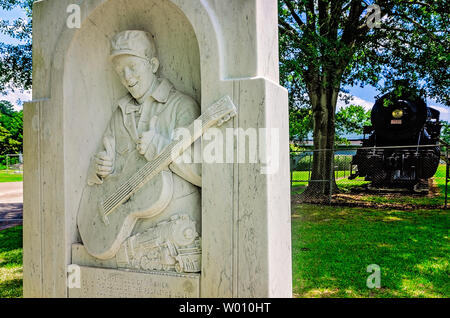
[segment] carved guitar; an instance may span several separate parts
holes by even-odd
[[[229,97],[225,96],[206,110],[197,120],[201,125],[192,124],[188,127],[190,134],[190,138],[184,138],[172,142],[157,156],[149,162],[135,150],[128,155],[121,174],[108,176],[101,185],[87,186],[83,192],[79,207],[77,223],[84,246],[90,254],[100,259],[108,259],[114,257],[124,240],[129,237],[138,218],[149,218],[157,215],[165,209],[171,200],[173,185],[172,175],[168,168],[169,164],[177,158],[187,149],[209,128],[215,125],[219,125],[228,120],[236,114],[236,108]]]

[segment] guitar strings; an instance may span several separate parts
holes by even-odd
[[[162,161],[164,161],[172,152],[177,146],[181,147],[180,152],[188,148],[192,144],[192,140],[187,146],[183,146],[183,143],[170,144],[166,151],[152,161],[147,163],[140,169],[127,181],[120,186],[115,192],[102,202],[102,206],[104,210],[104,214],[107,215],[113,211],[115,207],[119,205],[133,194],[133,191],[137,190],[136,188],[148,178],[153,178],[153,176],[159,173],[163,168],[158,171],[155,170],[154,166],[158,167]],[[203,131],[206,127],[212,125],[211,123],[208,125],[208,121],[221,111],[219,110],[211,114],[205,114],[205,116],[200,116],[198,120],[201,120],[202,124],[201,131]],[[202,133],[198,133],[199,136],[196,139],[194,134],[194,140],[198,139]],[[167,155],[163,154],[167,153]]]
[[[158,156],[155,160],[146,164],[131,178],[126,182],[114,193],[102,202],[102,206],[105,211],[105,215],[109,214],[116,206],[120,204],[130,196],[131,196],[136,187],[142,183],[148,178],[152,177],[161,171],[154,170],[153,166],[159,166],[162,160],[167,158],[168,155],[163,156]],[[184,147],[182,143],[178,143],[173,145],[169,145],[168,149],[165,152],[170,149],[171,151],[167,153],[171,154],[173,150],[176,146],[180,146],[182,151]],[[208,121],[203,119],[202,122],[202,127],[201,131],[203,131],[207,125]],[[214,118],[214,114],[209,116]],[[185,148],[189,147],[188,144]],[[198,139],[198,137],[193,139]],[[192,140],[191,142],[189,144],[192,144]]]
[[[159,156],[156,161],[151,162],[147,163],[131,178],[126,182],[114,193],[110,196],[103,203],[104,209],[108,211],[111,206],[113,206],[118,203],[123,199],[127,197],[129,193],[131,193],[134,187],[138,185],[140,182],[145,180],[145,178],[149,176],[148,174],[149,170],[153,170],[153,166],[158,166],[162,159],[166,159],[167,156]],[[177,144],[167,149],[172,151],[178,144]]]
[[[102,205],[106,215],[110,213],[116,206],[120,204],[130,196],[131,196],[136,187],[147,179],[147,178],[152,177],[160,172],[153,169],[154,165],[159,166],[162,160],[167,158],[167,154],[166,156],[160,156],[154,161],[150,162],[146,164],[131,178],[120,187],[116,192],[109,196],[107,200],[103,201]],[[183,148],[183,145],[178,143],[167,149],[173,151],[174,148],[179,145]],[[205,123],[209,121],[202,120],[202,130],[207,126]],[[192,142],[188,143],[192,145]]]
[[[170,153],[166,155],[160,156],[153,161],[146,164],[131,178],[126,182],[112,195],[105,201],[104,208],[107,214],[115,207],[120,204],[130,196],[131,196],[140,184],[145,183],[147,178],[152,178],[163,169],[155,169],[154,167],[161,166],[161,163],[165,161]],[[173,150],[178,144],[169,147],[167,150],[173,151]]]
[[[121,203],[121,201],[126,199],[133,191],[133,190],[140,182],[144,181],[146,177],[150,176],[152,171],[149,168],[154,166],[155,163],[158,163],[162,160],[155,160],[155,161],[147,163],[131,178],[124,183],[121,187],[104,201],[103,206],[106,214],[110,212],[111,208],[113,208],[117,205]],[[150,171],[150,174],[147,173]]]
[[[153,161],[146,164],[131,178],[127,181],[114,193],[105,200],[103,204],[104,209],[106,214],[110,213],[113,208],[121,203],[129,197],[138,186],[148,178],[152,177],[161,171],[155,170],[155,166],[158,167],[161,163],[167,159],[171,152],[170,151],[167,155],[163,155],[158,157]],[[172,150],[179,144],[175,144],[174,146],[169,146],[167,150]]]

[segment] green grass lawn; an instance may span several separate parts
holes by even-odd
[[[449,268],[449,230],[450,224],[448,212],[441,210],[425,210],[403,211],[307,205],[293,206],[292,232],[293,272],[294,296],[299,297],[450,297]],[[369,264],[378,264],[381,269],[381,289],[369,289],[366,285],[367,278],[371,273],[366,272]]]
[[[449,237],[450,220],[448,212],[441,210],[421,210],[407,211],[320,206],[303,204],[293,207],[292,230],[293,290],[295,297],[450,297],[449,276],[450,272],[449,259],[450,252]],[[0,232],[0,298],[11,297],[22,297],[22,227],[18,226]],[[369,264],[378,264],[381,269],[381,289],[369,289],[366,285],[367,277],[371,274],[366,271]]]
[[[22,278],[23,274],[22,269],[22,226],[15,227],[0,231],[0,298],[11,298],[22,297]]]
[[[15,173],[14,171],[0,170],[0,182],[16,182],[23,181],[23,174],[21,173]]]
[[[434,196],[428,196],[417,194],[410,195],[404,194],[397,196],[378,194],[373,194],[367,193],[357,199],[359,200],[376,204],[383,203],[393,203],[402,205],[419,206],[433,206],[437,208],[445,203],[445,179],[446,169],[445,165],[439,165],[436,173],[434,176],[434,182],[439,190],[438,194]],[[335,174],[336,182],[341,192],[347,193],[351,193],[352,188],[358,187],[371,183],[360,177],[350,180],[348,179],[349,171],[336,171]],[[299,194],[303,192],[308,184],[308,182],[302,181],[292,181],[293,190],[293,194]],[[309,171],[293,171],[293,180],[309,180]]]

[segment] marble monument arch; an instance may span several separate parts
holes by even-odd
[[[69,0],[43,0],[35,3],[33,10],[33,101],[24,106],[24,153],[26,161],[24,187],[24,297],[292,297],[287,96],[286,90],[278,85],[277,0],[93,0],[74,3]],[[67,22],[78,12],[80,25]],[[220,159],[222,145],[226,159]]]

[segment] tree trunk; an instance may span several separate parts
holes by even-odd
[[[314,146],[313,161],[310,181],[307,188],[302,196],[305,201],[328,201],[332,193],[337,191],[337,186],[335,182],[334,171],[334,152],[335,130],[335,112],[339,89],[333,88],[322,88],[310,93],[310,97],[313,113],[313,138]]]

